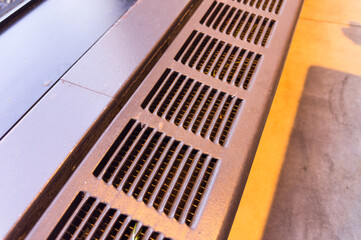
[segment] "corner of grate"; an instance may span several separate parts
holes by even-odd
[[[168,238],[165,238],[163,234],[155,231],[151,227],[143,225],[140,221],[134,220],[129,216],[121,212],[117,209],[112,208],[106,203],[101,201],[95,197],[89,196],[89,194],[85,192],[79,192],[50,234],[47,239],[49,240],[58,239],[70,240],[81,239],[125,239],[131,239],[131,237],[137,236],[139,240],[172,240]]]
[[[181,224],[185,223],[192,228],[196,226],[209,192],[213,184],[219,165],[220,161],[169,136],[135,120],[132,118],[99,163],[93,172],[94,176],[119,190],[123,191],[128,195],[132,196],[139,201],[143,201],[147,206],[155,208],[159,212],[163,212],[170,218],[174,218]]]
[[[265,16],[259,15],[237,8],[231,6],[222,2],[214,1],[204,15],[200,21],[200,25],[201,24],[218,31],[224,34],[232,36],[241,40],[247,41],[247,42],[266,47],[271,36],[272,31],[275,25],[276,21]]]
[[[179,62],[207,75],[211,76],[236,87],[243,87],[243,89],[247,90],[255,77],[263,55],[236,46],[217,39],[198,31],[194,30],[187,39],[176,55],[174,60]]]
[[[230,131],[232,126],[236,120],[242,101],[243,100],[234,96],[211,87],[188,77],[176,71],[170,69],[166,69],[163,74],[146,97],[141,106],[144,109],[162,118],[195,134],[220,145],[225,146]]]

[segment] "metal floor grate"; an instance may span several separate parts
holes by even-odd
[[[136,238],[140,240],[172,240],[168,238],[164,238],[163,233],[155,232],[151,227],[142,225],[142,223],[136,220],[131,219],[131,217],[125,214],[121,214],[119,210],[110,207],[107,203],[101,202],[96,198],[91,196],[87,193],[83,192],[79,192],[53,230],[47,239],[49,240],[58,239],[64,240],[87,239],[108,239],[106,240],[120,239],[124,240]]]
[[[181,126],[186,130],[190,130],[195,134],[214,142],[224,146],[229,132],[233,123],[237,116],[242,100],[231,95],[189,78],[175,71],[167,69],[145,100],[142,105],[143,108],[176,125]]]
[[[135,120],[131,120],[94,171],[93,174],[107,183],[112,185],[117,189],[122,189],[127,195],[131,195],[139,201],[142,201],[149,206],[153,206],[158,212],[164,212],[169,218],[175,218],[181,223],[194,226],[193,218],[195,214],[200,214],[197,208],[201,201],[207,201],[203,196],[205,192],[210,189],[215,170],[218,166],[218,160],[204,153],[151,128]]]
[[[111,123],[82,162],[38,225],[46,218],[54,221],[53,215],[59,216],[59,210],[68,208],[60,199],[64,198],[68,199],[80,192],[86,192],[103,203],[108,202],[131,218],[155,227],[157,231],[172,239],[222,239],[226,237],[247,179],[248,174],[274,94],[301,5],[301,1],[275,1],[271,0],[255,1],[216,1],[204,0],[192,11],[184,10],[183,14],[187,13],[191,14],[187,22],[175,21],[173,27],[179,27],[178,32],[168,34],[174,37],[147,72],[140,72],[142,82],[115,117]],[[40,230],[35,229],[32,237],[40,236]],[[277,10],[282,5],[282,11]],[[79,226],[76,231],[81,232]]]
[[[233,1],[237,1],[237,2],[245,4],[258,9],[262,9],[263,11],[267,11],[271,13],[279,14],[283,5],[283,3],[286,1],[282,0],[231,0]]]
[[[194,30],[190,35],[175,57],[174,59],[181,62],[181,63],[225,82],[232,85],[246,89],[249,87],[251,80],[255,77],[256,69],[260,62],[262,55],[227,43],[205,34]]]
[[[253,43],[257,45],[266,46],[276,22],[275,20],[245,11],[236,8],[224,3],[215,1],[209,8],[205,14],[200,21],[201,24],[205,24],[206,26],[225,34]]]

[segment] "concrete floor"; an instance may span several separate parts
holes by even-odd
[[[361,239],[361,76],[361,0],[306,0],[280,83],[240,205],[229,238],[230,240],[249,239]]]

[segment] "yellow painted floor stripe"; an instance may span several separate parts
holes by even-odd
[[[361,59],[361,46],[356,44],[347,36],[348,24],[355,26],[361,25],[361,0],[348,0],[344,1],[334,0],[306,0],[295,34],[280,82],[260,143],[246,186],[230,235],[228,240],[251,239],[261,239],[273,200],[293,126],[309,68],[313,66],[319,66],[350,73],[350,74],[361,75],[361,65],[359,59]]]

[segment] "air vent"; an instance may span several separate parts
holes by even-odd
[[[281,9],[284,2],[284,0],[233,0],[231,1],[236,1],[241,3],[246,4],[252,7],[254,7],[258,9],[262,9],[263,11],[267,11],[273,13],[279,14]]]
[[[158,212],[164,212],[169,218],[175,218],[181,223],[185,223],[190,226],[195,226],[197,220],[200,214],[202,202],[206,201],[206,197],[207,193],[211,187],[218,165],[218,160],[198,150],[184,144],[146,125],[140,123],[135,120],[131,120],[122,132],[93,172],[95,176],[100,178],[108,184],[112,184],[115,188],[123,190],[127,195],[131,195],[139,201],[143,201],[146,205],[154,207]]]
[[[243,89],[248,89],[252,80],[255,76],[259,64],[262,57],[262,55],[238,47],[224,42],[203,33],[194,30],[190,35],[175,57],[174,59],[181,62],[181,63],[199,71],[235,86],[245,88]]]
[[[238,9],[229,5],[219,2],[215,1],[209,8],[208,10],[200,21],[200,23],[219,31],[220,32],[251,43],[265,47],[267,44],[275,24],[275,20]]]
[[[177,72],[167,69],[150,92],[142,104],[142,108],[145,109],[174,124],[192,132],[197,135],[224,146],[226,142],[228,134],[232,125],[236,118],[242,100],[226,93],[210,87]]]
[[[171,240],[168,238],[164,238],[163,234],[156,232],[150,227],[144,226],[138,221],[132,220],[130,216],[123,214],[121,214],[119,210],[112,208],[107,204],[98,200],[97,198],[89,196],[87,193],[79,192],[49,236],[47,240],[60,239],[64,240],[79,239],[105,239],[109,240],[118,239],[131,239],[132,235],[137,236],[139,240]]]

